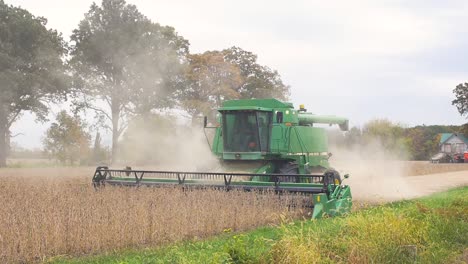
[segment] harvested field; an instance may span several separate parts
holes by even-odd
[[[339,170],[342,174],[346,173],[350,173],[350,179],[346,181],[351,187],[354,199],[369,202],[386,202],[396,200],[415,198],[429,194],[435,191],[441,191],[456,186],[468,185],[468,164],[434,164],[422,161],[401,161],[377,159],[373,160],[355,159],[344,159],[334,160],[333,163]]]
[[[110,187],[97,191],[90,185],[90,176],[74,176],[58,177],[67,171],[48,169],[39,169],[37,174],[52,173],[50,177],[40,176],[26,176],[24,170],[8,169],[1,171],[0,175],[17,175],[12,177],[1,177],[0,182],[0,199],[3,205],[0,209],[0,263],[31,262],[39,262],[58,255],[76,255],[105,252],[110,250],[160,245],[171,242],[210,236],[229,228],[233,230],[246,230],[280,221],[281,217],[298,217],[304,214],[300,206],[288,210],[289,205],[302,202],[291,197],[279,200],[275,195],[260,195],[253,193],[206,190],[183,191],[179,189],[165,188],[128,188]],[[90,169],[68,169],[76,174]]]
[[[450,172],[461,171],[468,171],[468,163],[443,163],[437,164],[431,163],[427,161],[408,161],[406,162],[400,162],[403,164],[405,175],[409,176],[413,176],[433,174]]]

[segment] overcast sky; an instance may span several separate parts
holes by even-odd
[[[291,86],[291,100],[295,105],[306,104],[307,109],[318,114],[334,114],[348,117],[353,125],[361,125],[372,118],[386,118],[409,126],[421,124],[452,124],[459,125],[467,122],[451,104],[453,97],[452,91],[458,83],[468,81],[468,26],[468,1],[430,1],[426,0],[398,1],[293,1],[260,1],[244,0],[230,1],[208,0],[187,1],[179,0],[127,0],[136,5],[140,11],[155,22],[174,27],[179,34],[190,41],[190,49],[192,53],[223,49],[235,45],[259,55],[259,62],[279,71],[285,83]],[[67,39],[89,8],[93,0],[5,0],[10,4],[23,7],[35,15],[44,16],[49,20],[48,26],[62,32]],[[13,128],[14,133],[24,133],[13,140],[25,147],[41,147],[41,138],[49,124],[36,124],[32,115],[25,115]]]

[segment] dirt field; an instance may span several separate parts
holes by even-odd
[[[419,176],[409,177],[406,179],[408,183],[414,187],[419,196],[427,195],[432,193],[437,192],[443,191],[448,189],[460,186],[464,186],[468,185],[468,170],[460,171],[434,174]]]
[[[448,172],[463,171],[468,171],[468,163],[436,164],[430,163],[426,161],[409,161],[407,162],[399,162],[403,164],[403,166],[405,171],[405,175],[410,176],[426,175],[431,174]]]
[[[442,191],[454,187],[468,185],[468,164],[432,164],[428,162],[412,161],[408,162],[379,160],[355,160],[351,161],[341,160],[334,163],[342,174],[346,173],[350,173],[350,179],[346,181],[352,188],[353,197],[357,200],[375,202],[382,202],[420,197],[438,191]]]

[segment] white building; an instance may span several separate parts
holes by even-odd
[[[442,133],[440,139],[440,151],[444,153],[463,153],[468,150],[468,138],[461,134],[453,133]]]

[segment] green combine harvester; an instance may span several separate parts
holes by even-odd
[[[205,129],[214,129],[214,137],[211,143],[212,153],[217,156],[225,172],[190,172],[133,170],[129,168],[122,170],[114,170],[107,167],[97,167],[92,181],[96,187],[104,185],[137,186],[172,186],[177,185],[194,188],[212,188],[228,190],[238,189],[248,191],[273,191],[277,193],[293,193],[311,195],[314,210],[311,218],[320,218],[325,215],[330,216],[341,215],[350,211],[352,204],[350,187],[342,184],[342,179],[339,173],[331,168],[328,160],[331,155],[328,151],[328,138],[324,128],[314,127],[315,124],[337,124],[343,132],[348,130],[348,120],[340,117],[315,115],[307,112],[302,105],[299,109],[295,109],[292,104],[274,99],[227,100],[218,110],[217,125],[209,127],[206,116],[204,122]]]

